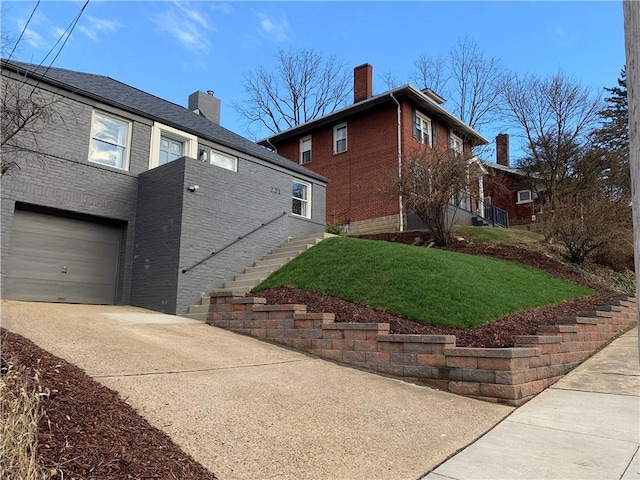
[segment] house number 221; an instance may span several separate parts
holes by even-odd
[[[281,193],[280,189],[276,187],[270,187],[270,191],[273,195],[274,194],[280,195]]]

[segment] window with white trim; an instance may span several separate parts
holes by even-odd
[[[311,162],[312,140],[311,136],[307,136],[300,139],[300,164],[306,164]]]
[[[151,133],[151,141],[149,167],[151,169],[170,162],[182,157],[198,158],[198,150],[197,137],[193,135],[155,121]]]
[[[237,164],[238,160],[237,157],[232,156],[215,150],[211,150],[210,161],[211,164],[237,173]]]
[[[456,135],[452,133],[450,133],[450,139],[449,137],[450,145],[450,149],[453,154],[458,155],[463,155],[464,151],[464,144],[462,139]]]
[[[165,135],[161,135],[160,140],[159,152],[158,165],[163,165],[184,156],[184,141],[170,137]]]
[[[422,143],[428,146],[432,146],[432,125],[431,120],[427,117],[418,112],[415,112],[415,118],[413,134],[414,138],[415,138]]]
[[[532,202],[532,194],[531,190],[521,190],[517,192],[517,204],[529,203]]]
[[[298,180],[292,180],[292,214],[307,218],[311,218],[311,184]]]
[[[341,153],[347,150],[347,124],[345,123],[334,127],[334,154]]]
[[[92,118],[91,137],[88,160],[97,163],[125,170],[128,169],[130,145],[130,140],[131,122],[105,113],[93,110]]]

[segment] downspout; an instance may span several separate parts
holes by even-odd
[[[394,96],[391,92],[390,96],[394,101],[397,105],[397,130],[398,152],[398,176],[399,182],[402,178],[402,162],[401,131],[401,105]],[[399,207],[399,231],[402,232],[404,231],[403,202],[403,197],[401,192],[398,197]]]
[[[267,137],[266,141],[272,148],[275,154],[276,153],[277,155],[277,149],[271,142]]]

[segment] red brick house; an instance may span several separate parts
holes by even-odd
[[[449,149],[472,158],[472,147],[489,143],[484,137],[442,107],[443,99],[429,89],[422,91],[407,85],[373,96],[372,65],[364,64],[354,69],[354,103],[347,107],[269,137],[259,142],[263,146],[275,149],[278,154],[297,162],[331,180],[327,188],[327,222],[345,224],[351,233],[406,230],[407,220],[401,197],[391,196],[391,187],[397,179],[405,157],[423,145],[445,151]]]
[[[510,167],[509,156],[509,138],[507,134],[499,134],[496,138],[496,163],[481,162],[486,173],[483,179],[483,185],[484,201],[486,205],[493,205],[507,212],[510,225],[519,225],[532,223],[539,208],[535,188],[530,179],[518,169]]]

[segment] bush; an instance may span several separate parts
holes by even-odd
[[[546,212],[540,223],[541,231],[547,240],[554,240],[564,247],[565,251],[562,255],[569,261],[581,265],[590,254],[597,252],[606,252],[606,247],[619,243],[619,239],[627,233],[630,227],[631,214],[628,205],[624,202],[614,202],[593,191],[564,194],[553,199],[553,203],[549,202],[542,209]]]
[[[610,268],[616,272],[634,271],[634,256],[633,233],[631,228],[627,232],[623,232],[615,238],[610,238],[608,242],[595,252],[593,260],[600,265]]]
[[[337,222],[330,222],[325,225],[325,232],[327,233],[336,235],[340,235],[344,234],[344,226],[341,224]]]
[[[38,371],[31,374],[24,368],[17,367],[3,360],[3,375],[0,381],[0,470],[9,476],[2,478],[32,480],[43,478],[43,470],[37,450],[37,439],[38,423],[43,414],[42,397],[47,395],[40,385]]]

